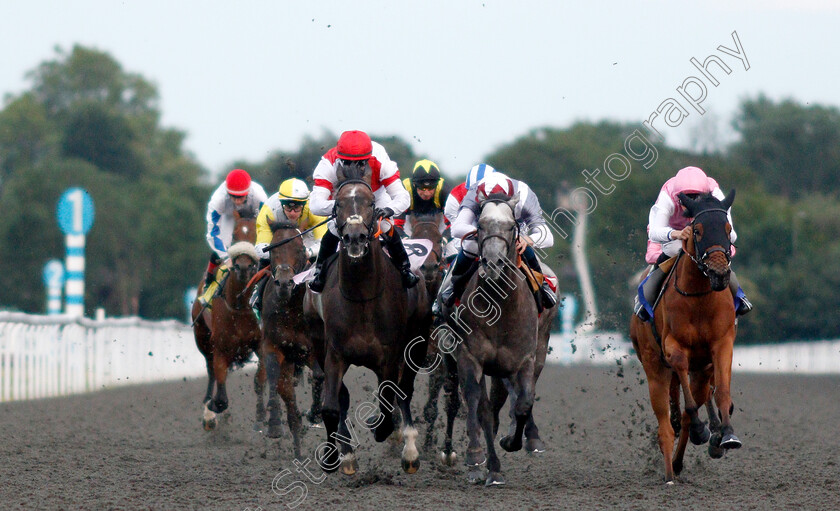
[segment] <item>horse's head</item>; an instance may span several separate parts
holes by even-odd
[[[443,218],[442,212],[428,214],[414,214],[408,215],[408,221],[411,226],[412,238],[417,239],[425,239],[432,242],[432,249],[422,265],[421,270],[427,283],[430,284],[441,277],[440,269],[442,262],[442,235],[439,228]]]
[[[685,250],[696,264],[699,270],[710,279],[713,290],[720,291],[728,287],[730,275],[731,249],[730,235],[732,228],[729,222],[727,212],[735,199],[735,191],[733,188],[722,202],[709,194],[700,195],[697,199],[692,199],[682,192],[678,196],[681,202],[686,208],[685,215],[691,219],[692,237],[684,243]]]
[[[478,222],[478,239],[480,262],[488,278],[492,280],[498,279],[505,259],[515,266],[516,254],[516,241],[518,234],[518,225],[515,219],[514,210],[519,201],[519,193],[509,200],[506,196],[494,194],[480,202],[480,212]]]
[[[252,210],[246,208],[241,210],[235,210],[233,214],[234,220],[234,228],[232,238],[234,242],[244,241],[254,244],[256,241],[256,218]]]
[[[248,283],[252,277],[256,274],[258,258],[253,244],[245,241],[241,241],[233,244],[228,250],[228,255],[231,261],[231,274],[237,282],[244,284]]]
[[[306,254],[303,239],[299,236],[294,239],[278,247],[271,249],[270,256],[272,275],[275,284],[278,288],[278,292],[281,298],[289,299],[295,286],[293,277],[304,269],[306,262]],[[273,222],[269,225],[273,234],[272,244],[301,234],[296,224],[289,222]]]
[[[335,223],[339,235],[347,253],[351,259],[359,259],[367,254],[374,227],[374,197],[371,187],[371,170],[369,166],[346,164],[340,160],[337,170],[338,181],[335,196]]]

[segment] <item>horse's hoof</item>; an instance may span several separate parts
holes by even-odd
[[[408,474],[413,474],[417,472],[419,468],[420,464],[420,459],[418,458],[412,461],[404,459],[401,460],[401,463],[403,471]]]
[[[253,431],[257,433],[261,433],[264,432],[265,428],[265,423],[260,421],[255,421],[252,427]]]
[[[324,427],[322,423],[313,423],[309,425],[309,428],[314,429],[324,429]]]
[[[497,472],[490,472],[487,476],[485,483],[485,487],[498,486],[506,484],[504,478],[501,473]]]
[[[269,423],[267,435],[270,438],[275,438],[273,439],[282,438],[284,435],[283,427],[282,423]]]
[[[483,469],[479,468],[474,468],[469,470],[467,474],[467,479],[470,484],[478,484],[485,481],[485,477]]]
[[[202,419],[202,423],[204,431],[210,431],[214,430],[217,426],[218,422],[215,418],[211,419]]]
[[[668,481],[667,481],[664,483],[668,486],[672,486],[676,483],[672,480]]]
[[[709,441],[711,433],[707,425],[705,423],[700,431],[694,428],[690,428],[689,435],[692,444],[697,445],[701,445]]]
[[[394,431],[394,423],[390,420],[386,419],[381,422],[374,430],[374,437],[376,442],[382,442],[389,438]]]
[[[716,459],[722,458],[726,450],[718,446],[715,446],[710,443],[708,449],[708,453],[711,458]]]
[[[446,466],[454,466],[457,458],[457,454],[454,450],[447,455],[447,453],[443,451],[439,453],[439,459],[442,464]]]
[[[342,460],[340,465],[340,469],[341,473],[348,476],[352,476],[356,473],[358,469],[358,465],[354,453],[348,453],[342,456]]]
[[[510,452],[515,452],[521,450],[522,446],[521,438],[517,439],[513,436],[505,436],[499,441],[500,445],[505,451]]]
[[[737,449],[741,447],[743,443],[735,435],[730,433],[724,436],[721,440],[720,447],[724,449]]]
[[[475,449],[468,449],[465,461],[465,465],[469,467],[474,467],[482,465],[486,463],[486,459],[483,448],[479,448]]]
[[[528,453],[535,454],[540,454],[546,451],[546,446],[544,442],[538,438],[533,439],[527,439],[525,443],[525,449]]]

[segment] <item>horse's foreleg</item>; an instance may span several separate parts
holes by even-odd
[[[481,424],[479,420],[479,406],[481,398],[481,394],[485,392],[483,385],[483,376],[471,359],[465,355],[463,353],[459,356],[458,369],[459,380],[464,393],[468,411],[467,416],[467,432],[469,440],[465,463],[471,469],[467,476],[471,483],[481,482],[481,471],[477,468],[486,462],[484,451],[480,443]]]
[[[707,427],[701,420],[698,413],[698,405],[693,396],[691,389],[689,378],[689,361],[688,357],[674,337],[669,335],[664,341],[665,347],[666,359],[669,363],[679,379],[685,403],[684,410],[687,413],[690,420],[689,437],[692,443],[696,445],[701,445],[709,440],[710,433]]]
[[[329,473],[336,471],[339,467],[340,463],[339,451],[336,446],[335,433],[337,432],[341,414],[339,398],[340,391],[343,384],[343,379],[346,369],[346,363],[330,348],[326,355],[324,371],[325,372],[324,403],[322,414],[327,434],[327,441],[332,447],[324,458],[322,468]]]
[[[479,407],[478,412],[480,425],[483,431],[484,435],[488,458],[487,466],[488,472],[485,482],[485,486],[501,485],[505,484],[504,478],[501,473],[501,465],[495,447],[495,434],[493,430],[493,415],[490,402],[485,389],[485,377],[482,376],[479,386]]]
[[[358,437],[354,430],[352,434],[350,430],[354,426],[348,420],[347,416],[349,408],[350,397],[349,392],[346,386],[342,384],[339,393],[340,419],[336,439],[340,442],[341,458],[340,471],[346,475],[354,475],[358,469],[358,465],[355,457],[354,448],[358,442]]]
[[[224,412],[228,407],[228,400],[226,392],[226,380],[229,364],[228,358],[216,352],[213,357],[213,365],[214,375],[216,382],[216,397],[210,403],[208,407],[210,411],[218,414]]]
[[[288,360],[284,360],[280,367],[280,372],[277,384],[277,392],[286,404],[287,418],[290,430],[292,434],[295,457],[300,459],[300,447],[301,419],[297,408],[294,384],[294,375],[295,367],[294,363]]]
[[[410,407],[411,401],[413,397],[416,373],[411,364],[403,363],[402,373],[400,377],[399,385],[402,395],[398,396],[398,402],[403,419],[402,434],[404,445],[402,452],[401,459],[402,468],[406,473],[411,474],[415,473],[419,468],[419,452],[416,445],[416,441],[418,436],[418,432],[413,423],[413,419]]]
[[[273,348],[266,350],[262,361],[264,365],[266,372],[268,384],[268,413],[269,415],[267,436],[271,438],[281,438],[283,435],[283,431],[278,390],[280,382],[281,365],[285,359],[283,353]]]
[[[708,390],[709,392],[708,377],[704,371],[692,371],[690,385],[693,400],[697,403],[705,403],[709,400]],[[673,463],[672,463],[675,474],[678,475],[682,472],[684,454],[688,442],[690,423],[691,419],[687,413],[682,416],[683,427],[681,431],[678,444],[674,456]]]
[[[534,361],[531,359],[524,362],[511,383],[513,384],[515,400],[511,404],[514,414],[516,422],[516,426],[513,435],[506,436],[500,441],[500,445],[508,452],[519,451],[522,447],[522,441],[525,425],[532,412],[535,394],[534,393],[534,383],[533,379]]]
[[[440,391],[444,384],[446,378],[445,369],[439,367],[429,374],[428,391],[428,398],[423,410],[423,416],[427,425],[424,446],[425,450],[429,451],[434,448],[434,429],[438,414],[438,402]],[[426,362],[432,362],[428,358]]]
[[[493,432],[495,436],[498,432],[499,424],[499,413],[508,399],[509,391],[508,387],[510,384],[507,379],[496,377],[491,377],[491,384],[489,400],[491,404]],[[510,407],[511,413],[514,408]],[[513,418],[512,412],[510,417]],[[513,434],[512,430],[509,434]]]
[[[446,407],[447,421],[444,445],[444,449],[441,455],[441,460],[445,465],[453,466],[457,455],[453,450],[452,441],[454,423],[457,416],[461,400],[459,394],[459,389],[457,369],[457,364],[454,358],[449,355],[445,355],[444,358],[446,364],[444,378],[444,394],[446,398]]]
[[[653,362],[643,364],[648,381],[648,388],[652,407],[658,422],[658,433],[659,447],[664,459],[665,473],[665,480],[667,484],[673,484],[674,476],[672,457],[674,442],[674,432],[671,425],[669,399],[669,391],[672,371],[660,367],[648,369]]]
[[[715,398],[721,421],[721,440],[720,447],[724,449],[736,449],[741,447],[742,443],[734,433],[734,429],[731,423],[731,415],[733,408],[730,391],[732,357],[734,338],[734,330],[731,338],[723,340],[713,347],[712,354],[714,366]]]
[[[213,358],[212,354],[205,356],[207,375],[208,373],[208,383],[205,395],[203,402],[206,406],[210,402],[213,396],[213,391],[215,380],[213,365]]]
[[[258,369],[254,377],[254,388],[256,396],[256,405],[254,429],[260,432],[262,423],[264,423],[266,418],[266,410],[263,398],[267,376],[264,360],[264,356],[258,349],[257,353],[258,357]]]
[[[310,361],[310,367],[312,368],[311,383],[312,404],[307,416],[308,421],[313,425],[321,423],[322,395],[325,375],[320,365],[313,355]]]

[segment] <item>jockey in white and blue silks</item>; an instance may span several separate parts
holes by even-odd
[[[227,252],[232,242],[233,230],[235,226],[234,211],[243,216],[256,218],[260,209],[267,199],[267,195],[262,186],[252,181],[250,175],[243,169],[234,169],[227,176],[224,183],[215,190],[208,203],[206,217],[207,224],[206,237],[208,244],[212,251],[206,272],[205,283],[205,294],[198,300],[204,305],[208,304],[216,288],[215,275],[218,267],[228,256]]]
[[[677,255],[682,250],[683,240],[687,240],[691,235],[691,219],[684,216],[685,207],[680,203],[679,194],[684,193],[693,199],[700,194],[709,194],[722,201],[725,197],[717,182],[697,167],[686,167],[664,183],[656,200],[649,213],[648,236],[648,244],[645,258],[647,263],[652,264],[646,279],[640,286],[634,300],[634,313],[644,321],[650,320],[653,306],[666,274],[659,268],[660,264]],[[736,303],[736,314],[742,315],[752,310],[752,305],[741,289],[734,271],[730,271],[730,288]],[[732,227],[730,233],[730,242],[734,244],[737,238],[736,230]],[[729,224],[733,226],[731,211],[727,211]],[[736,249],[732,244],[730,256],[735,256]]]
[[[542,287],[542,302],[545,307],[552,307],[556,302],[556,283],[553,274],[547,266],[541,266],[532,246],[543,249],[553,246],[554,241],[553,236],[544,219],[537,197],[526,183],[509,178],[498,171],[487,176],[466,194],[451,229],[453,239],[462,237],[476,230],[480,213],[480,202],[493,194],[500,194],[510,198],[518,194],[519,200],[514,209],[515,219],[520,227],[520,235],[516,241],[517,249],[521,256],[531,268],[548,276]],[[463,290],[477,266],[475,263],[479,249],[477,242],[472,239],[464,240],[453,266],[442,285],[439,299],[445,306],[451,306]]]

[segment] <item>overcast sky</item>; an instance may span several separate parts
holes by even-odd
[[[446,174],[460,175],[497,147],[538,126],[566,127],[576,120],[614,119],[641,125],[669,96],[689,106],[676,90],[688,76],[701,76],[689,59],[718,55],[732,69],[731,75],[715,72],[721,84],[708,87],[703,116],[692,108],[682,125],[669,129],[657,121],[668,141],[685,147],[701,122],[718,126],[722,137],[739,100],[763,92],[775,99],[793,97],[804,103],[840,104],[840,3],[828,0],[583,2],[470,0],[398,1],[150,1],[77,0],[51,1],[5,1],[0,8],[0,94],[18,93],[30,86],[23,76],[42,61],[55,58],[56,44],[68,51],[75,42],[110,53],[129,72],[139,73],[159,87],[164,125],[187,131],[186,147],[211,171],[224,172],[236,157],[259,161],[277,149],[295,150],[304,135],[358,128],[377,134],[396,134],[411,142],[416,152],[437,159]],[[735,50],[732,32],[737,32],[750,67],[717,49],[721,45]]]

